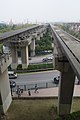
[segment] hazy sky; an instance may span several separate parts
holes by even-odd
[[[79,23],[80,19],[80,0],[0,0],[0,21],[10,21],[11,18],[13,21],[14,22],[27,22],[27,20],[30,22],[37,22],[35,21],[44,22],[50,22],[61,21],[59,22],[63,21],[65,22],[78,21]]]

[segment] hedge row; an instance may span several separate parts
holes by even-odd
[[[35,70],[40,69],[53,68],[53,64],[51,63],[45,63],[43,64],[39,64],[29,65],[27,69],[26,67],[27,70]],[[17,70],[22,70],[22,64],[19,64],[17,68]]]

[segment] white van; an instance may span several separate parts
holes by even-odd
[[[12,79],[17,78],[17,73],[16,73],[13,71],[8,71],[9,79]]]

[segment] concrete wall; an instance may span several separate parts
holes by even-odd
[[[0,104],[1,112],[4,113],[6,112],[10,105],[12,100],[11,96],[10,87],[9,79],[8,74],[8,70],[7,69],[2,73],[4,74],[0,74]]]

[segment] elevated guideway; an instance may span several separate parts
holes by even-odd
[[[58,114],[61,115],[69,114],[71,109],[72,100],[74,89],[75,80],[75,76],[77,76],[80,81],[80,51],[79,53],[80,49],[80,40],[79,40],[71,35],[62,30],[59,26],[50,25],[50,26],[52,33],[53,40],[54,44],[54,63],[55,69],[59,70],[61,73],[61,78],[59,83],[58,100],[59,105],[58,106]]]
[[[44,34],[45,34],[47,27],[47,25],[35,25],[27,28],[23,28],[19,30],[12,31],[1,34],[0,35],[0,43],[2,43],[6,46],[9,47],[11,53],[12,59],[12,63],[11,65],[12,69],[16,69],[18,65],[18,53],[19,51],[21,55],[22,67],[24,69],[26,69],[28,66],[29,65],[28,58],[29,54],[28,56],[29,51],[28,53],[28,48],[30,48],[30,54],[31,58],[33,56],[35,56],[35,42],[36,38],[37,40],[41,40],[40,39],[43,35]]]
[[[2,34],[0,34],[0,44],[10,47],[11,55],[7,54],[4,54],[2,50],[1,49],[0,58],[0,118],[1,120],[1,115],[4,114],[5,114],[9,107],[12,101],[10,86],[8,74],[8,66],[11,65],[12,65],[13,69],[16,69],[17,65],[18,56],[17,51],[17,49],[20,49],[21,53],[22,63],[22,68],[24,69],[28,67],[28,47],[30,44],[31,51],[31,55],[34,56],[35,54],[35,40],[39,35],[40,37],[45,33],[47,28],[45,27],[47,26],[41,25],[35,25],[37,26],[28,27],[30,28],[25,28],[18,30],[13,31],[4,33]],[[11,58],[12,56],[12,60]],[[41,33],[41,36],[40,35]]]
[[[44,25],[36,25],[34,26],[29,27],[27,28],[23,28],[18,30],[2,33],[4,34],[0,34],[0,43],[4,42],[8,42],[6,41],[10,39],[7,38],[12,38],[16,36],[17,35],[19,35],[24,34],[25,36],[26,32],[30,33],[34,30],[35,31],[37,29],[42,27]]]
[[[78,79],[80,79],[80,51],[79,53],[80,49],[80,40],[76,38],[71,35],[60,29],[58,28],[60,27],[55,27],[53,28],[52,26],[53,32],[54,30],[54,35],[55,35],[57,39],[56,39],[58,44],[59,44],[61,50],[64,55],[65,53],[65,55],[69,61],[71,65],[74,70],[76,75],[77,75]]]

